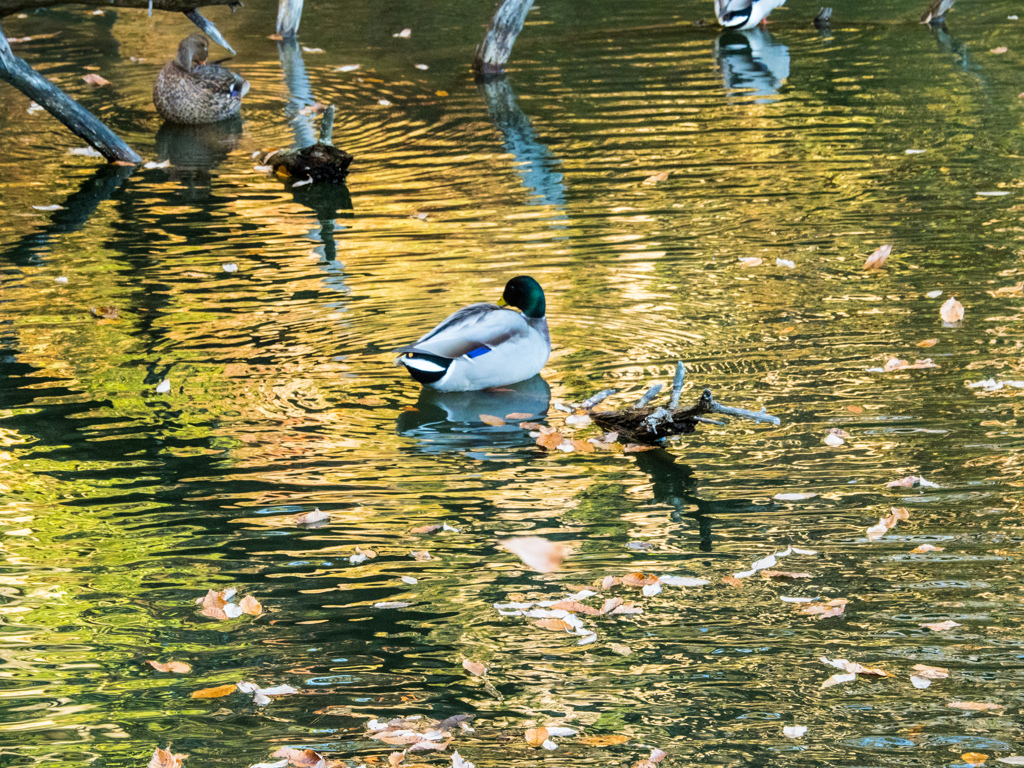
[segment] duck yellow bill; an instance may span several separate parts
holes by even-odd
[[[499,299],[496,303],[499,307],[504,307],[508,305],[504,298],[504,297],[500,298]]]

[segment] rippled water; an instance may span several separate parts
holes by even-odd
[[[8,86],[0,87],[0,485],[0,764],[142,765],[158,745],[191,754],[187,765],[252,765],[284,746],[314,748],[348,765],[381,763],[394,748],[368,739],[363,724],[373,717],[477,715],[450,747],[483,766],[631,765],[657,746],[669,752],[664,765],[963,765],[962,752],[1014,755],[1021,742],[1021,389],[970,387],[981,380],[1024,381],[1021,316],[1022,236],[1021,28],[1012,2],[958,3],[944,32],[919,27],[917,3],[838,5],[830,34],[809,24],[818,7],[796,3],[774,13],[768,31],[721,37],[706,3],[538,3],[517,46],[509,80],[478,87],[467,67],[491,4],[345,3],[313,3],[300,36],[309,53],[271,42],[273,7],[208,11],[240,53],[230,64],[253,83],[240,126],[188,132],[161,126],[148,97],[153,79],[190,25],[160,12],[55,10],[1,22],[10,38],[60,32],[14,50],[82,101],[149,159],[171,159],[172,167],[130,170],[65,153],[82,144]],[[555,351],[541,378],[500,393],[424,394],[393,365],[391,352],[466,302],[496,298],[510,275],[531,273],[546,287]],[[679,358],[688,364],[688,400],[710,385],[721,402],[778,414],[783,426],[707,425],[665,451],[582,455],[543,452],[522,429],[481,424],[479,414],[529,413],[560,426],[553,402],[574,402],[609,386],[627,403],[653,381],[668,381]],[[707,577],[704,588],[611,589],[644,608],[641,615],[586,617],[599,639],[590,645],[495,611],[494,602],[552,599],[631,571]],[[318,198],[254,170],[253,153],[314,135],[317,119],[299,112],[315,102],[336,104],[335,143],[356,156],[345,194]],[[561,573],[534,574],[496,544],[515,534],[544,536],[573,547]],[[193,600],[230,585],[261,600],[265,614],[220,622],[201,616]],[[739,589],[720,580],[791,544],[817,552],[778,561],[813,578],[784,583],[749,576]],[[525,744],[522,729],[549,723],[630,740],[604,747],[569,738],[542,755]],[[220,699],[190,699],[194,690],[245,680],[300,689],[258,708],[241,692]],[[833,672],[818,657],[858,660],[891,674],[821,689]],[[842,618],[804,617],[780,595],[850,599]],[[949,668],[950,677],[917,691],[908,678],[915,663]],[[896,505],[911,516],[876,542],[865,531]],[[934,359],[937,368],[878,373],[888,356]],[[967,307],[963,325],[944,327],[938,307],[953,294]],[[863,271],[864,258],[884,242],[896,248],[882,271]],[[188,661],[190,674],[155,673],[145,660]],[[886,489],[888,481],[921,474],[938,488]],[[312,529],[291,520],[318,507],[332,520]],[[79,78],[90,67],[112,83],[92,91]],[[998,703],[987,713],[949,708],[951,701]],[[411,528],[445,521],[458,532],[411,534]],[[464,658],[488,665],[487,683],[463,670]],[[821,443],[831,427],[850,433],[841,447]],[[116,306],[120,320],[96,320],[88,309]],[[935,633],[919,625],[950,619],[963,625]],[[782,736],[786,725],[810,726],[802,740]],[[379,557],[352,565],[357,546]],[[447,766],[447,755],[406,760]],[[944,551],[911,555],[924,542]]]

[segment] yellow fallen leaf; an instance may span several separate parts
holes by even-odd
[[[977,765],[981,765],[985,763],[989,756],[985,754],[973,752],[962,753],[961,758],[966,763],[973,766]]]
[[[533,747],[540,747],[548,738],[548,732],[546,728],[540,727],[542,728],[528,729],[525,733],[525,738],[528,744]]]
[[[940,308],[940,316],[943,321],[950,324],[958,322],[964,318],[965,312],[963,305],[954,297],[950,297]]]
[[[881,268],[891,253],[893,245],[882,245],[873,253],[869,256],[864,265],[864,270],[873,270]]]
[[[237,690],[236,685],[230,684],[192,691],[191,698],[198,699],[218,698],[229,695]]]

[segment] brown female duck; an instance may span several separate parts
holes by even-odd
[[[219,65],[205,63],[208,55],[208,39],[201,34],[193,33],[180,42],[176,57],[165,65],[159,74],[153,90],[153,98],[157,111],[167,120],[174,123],[193,125],[217,122],[239,113],[242,98],[249,90],[249,83],[240,76]]]

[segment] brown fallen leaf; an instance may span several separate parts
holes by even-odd
[[[536,444],[548,450],[556,450],[562,443],[565,439],[563,435],[557,431],[546,433],[542,433],[536,440]]]
[[[629,737],[618,734],[598,734],[600,735],[583,736],[576,741],[591,746],[611,746],[626,743],[630,740]]]
[[[259,616],[262,612],[262,607],[258,600],[251,595],[247,595],[238,603],[243,613],[254,616]]]
[[[651,574],[644,574],[641,572],[634,572],[621,577],[621,582],[626,585],[630,586],[641,587],[651,585],[658,581],[658,576]]]
[[[946,323],[952,324],[963,320],[965,313],[963,305],[954,297],[950,297],[940,308],[940,317]]]
[[[201,614],[205,616],[219,620],[227,620],[230,618],[223,608],[229,604],[223,594],[228,591],[219,592],[210,588],[207,594],[202,600],[202,607]]]
[[[95,73],[88,73],[82,76],[82,80],[94,87],[102,87],[110,84],[110,81]]]
[[[443,529],[443,524],[429,524],[417,527],[410,530],[410,534],[427,534]]]
[[[658,449],[660,446],[631,443],[625,445],[623,449],[624,453],[644,452]]]
[[[948,707],[971,711],[986,711],[1000,709],[1004,709],[1003,705],[985,702],[974,702],[954,701],[947,704]]]
[[[879,519],[877,524],[867,529],[866,534],[869,540],[873,541],[879,539],[899,522],[909,520],[909,511],[905,508],[891,507],[891,511],[889,515]]]
[[[944,551],[944,547],[939,547],[929,544],[922,544],[910,551],[911,554],[921,554],[931,552],[937,552]]]
[[[525,732],[525,738],[528,744],[533,747],[540,747],[548,738],[548,732],[546,728],[540,727],[542,728],[527,729]]]
[[[949,671],[947,668],[935,667],[922,664],[918,664],[913,667],[918,677],[935,680],[938,679],[944,679],[949,677]]]
[[[947,621],[935,623],[929,623],[919,624],[919,626],[936,632],[948,630],[963,625],[951,620],[947,620]]]
[[[604,602],[599,610],[599,614],[603,615],[612,611],[625,603],[623,599],[617,597],[615,598],[607,598]]]
[[[183,762],[188,756],[187,754],[172,754],[169,749],[165,750],[156,747],[147,768],[182,768]]]
[[[534,417],[535,414],[527,413],[517,413],[510,413],[505,415],[505,420],[510,421],[514,420],[517,421]]]
[[[605,576],[601,581],[601,587],[604,589],[609,589],[622,583],[621,579],[617,577],[611,576]]]
[[[734,588],[740,589],[743,588],[743,581],[731,575],[726,576],[722,577],[721,581],[726,584]]]
[[[597,450],[594,444],[588,441],[574,439],[570,441],[575,450],[582,453],[589,453],[594,452]]]
[[[419,551],[411,551],[410,554],[415,560],[423,562],[432,560],[432,558],[428,551],[424,550]]]
[[[893,245],[882,245],[873,253],[868,257],[864,265],[864,270],[874,270],[879,269],[883,266],[893,249]]]
[[[463,668],[475,676],[481,677],[485,675],[487,671],[486,666],[480,662],[472,661],[468,659],[464,659],[462,663]]]
[[[849,405],[845,408],[849,411],[855,414],[860,414],[864,411],[863,407],[856,405]]]
[[[307,525],[330,520],[330,515],[316,508],[311,512],[293,517],[293,522],[298,525]]]
[[[812,578],[812,574],[804,572],[789,572],[766,569],[760,571],[760,575],[765,579],[782,580],[794,580],[799,579]]]
[[[117,308],[113,306],[104,306],[97,308],[91,306],[89,310],[93,317],[100,319],[113,320],[119,319],[119,313]]]
[[[198,699],[203,699],[218,698],[229,695],[237,690],[236,684],[227,684],[219,686],[192,691],[191,698]]]
[[[551,631],[569,632],[573,630],[573,627],[567,622],[561,619],[549,618],[541,619],[534,622],[537,627]]]
[[[844,598],[838,598],[822,603],[815,603],[803,605],[797,611],[803,615],[815,615],[821,618],[828,618],[842,615],[849,601]]]
[[[479,414],[478,419],[485,424],[493,426],[502,426],[506,425],[505,420],[499,417],[487,414]]]
[[[281,747],[271,755],[273,757],[287,759],[290,765],[300,768],[324,768],[328,766],[328,762],[322,755],[311,749],[307,749],[301,750],[288,747]]]
[[[500,541],[499,545],[513,554],[531,569],[543,573],[547,573],[557,571],[565,557],[569,554],[569,549],[564,545],[538,537],[517,537]]]
[[[391,752],[388,757],[388,764],[394,768],[400,765],[404,760],[405,756],[405,752]]]
[[[184,662],[174,661],[164,663],[151,660],[147,660],[147,663],[153,667],[156,671],[163,672],[171,672],[181,674],[187,673],[191,671],[190,665]]]
[[[936,345],[940,341],[936,338],[931,338],[918,342],[915,346],[922,347],[931,347]]]
[[[539,431],[545,428],[545,425],[539,423],[533,422],[521,422],[517,425],[522,429],[530,431]],[[511,418],[511,415],[508,416]]]
[[[656,184],[669,178],[671,171],[665,171],[650,176],[646,178],[643,182],[645,184]]]
[[[602,611],[574,600],[562,600],[549,607],[549,610],[564,610],[571,613],[582,613],[586,615],[600,615]]]

